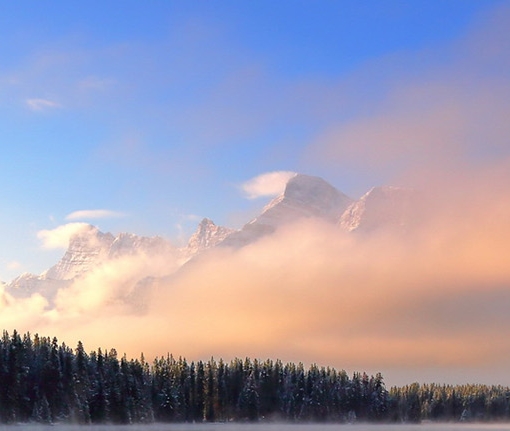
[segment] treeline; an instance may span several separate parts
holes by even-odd
[[[370,377],[365,373],[354,373],[350,378],[346,372],[314,365],[306,369],[303,365],[267,360],[236,359],[228,363],[221,360],[190,362],[170,356],[158,358],[150,365],[142,358],[129,360],[124,356],[119,358],[115,350],[86,352],[80,341],[74,350],[53,338],[8,333],[4,331],[0,344],[0,422],[5,423],[30,422],[48,423],[61,422],[84,423],[148,423],[153,422],[254,421],[258,420],[351,422],[356,420],[373,421],[417,422],[422,419],[441,420],[481,419],[488,420],[508,419],[510,390],[502,387],[414,385],[386,390],[381,373]]]
[[[390,404],[387,409],[390,413],[389,420],[408,422],[418,422],[422,420],[441,421],[510,421],[510,388],[502,386],[470,385],[445,385],[413,383],[404,387],[391,389],[389,393]]]

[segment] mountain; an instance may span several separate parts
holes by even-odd
[[[225,246],[236,248],[245,246],[278,229],[303,218],[319,218],[348,232],[369,234],[382,229],[389,229],[393,232],[404,232],[417,218],[417,199],[415,191],[394,187],[374,187],[356,202],[319,177],[298,174],[289,180],[283,193],[267,204],[259,215],[238,230],[216,225],[212,220],[205,218],[199,223],[195,232],[189,239],[187,246],[180,248],[173,247],[170,242],[160,237],[144,237],[125,232],[115,236],[110,233],[103,233],[96,227],[89,225],[70,238],[69,245],[63,256],[56,264],[40,275],[25,273],[3,286],[3,292],[16,297],[27,297],[37,292],[52,303],[58,291],[67,288],[90,272],[106,264],[118,262],[120,258],[139,255],[145,257],[149,265],[144,266],[135,278],[129,278],[128,284],[117,299],[129,304],[143,312],[143,302],[162,277],[170,277],[184,264],[210,249]],[[151,267],[151,261],[158,263]]]
[[[340,217],[339,224],[341,227],[349,232],[362,232],[367,233],[382,229],[405,230],[413,220],[413,213],[415,208],[416,198],[416,192],[412,190],[403,188],[388,186],[382,187],[374,187],[357,201],[352,203]]]
[[[260,215],[249,222],[239,231],[233,233],[224,240],[220,245],[237,247],[245,245],[273,232],[279,227],[296,221],[301,218],[317,217],[332,222],[338,219],[344,211],[353,201],[347,196],[319,177],[298,174],[289,180],[283,193],[274,199],[265,207]]]
[[[36,292],[41,294],[48,299],[52,299],[58,289],[67,287],[74,281],[106,262],[126,256],[143,253],[153,255],[169,254],[175,252],[175,248],[167,241],[160,237],[143,237],[132,234],[122,233],[115,237],[110,233],[102,233],[97,227],[89,225],[71,237],[69,241],[69,245],[63,257],[51,268],[39,275],[27,273],[23,274],[4,286],[7,292],[16,297],[26,297]]]

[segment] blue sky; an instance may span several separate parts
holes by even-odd
[[[36,233],[74,221],[91,222],[105,231],[164,236],[178,243],[192,232],[201,217],[210,217],[218,224],[239,227],[267,202],[268,197],[247,200],[240,187],[248,180],[271,171],[295,171],[321,176],[352,197],[358,197],[374,185],[412,182],[408,173],[428,169],[440,160],[448,167],[491,162],[509,154],[507,119],[509,79],[508,44],[509,2],[488,0],[402,1],[100,1],[78,2],[20,1],[2,3],[0,17],[0,103],[2,210],[0,214],[0,280],[7,281],[24,271],[39,273],[55,262],[63,250],[44,250]],[[71,217],[72,212],[107,210]]]

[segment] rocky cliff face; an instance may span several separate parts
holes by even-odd
[[[218,226],[211,220],[205,217],[200,223],[194,234],[190,237],[185,253],[187,256],[191,257],[205,250],[215,246],[236,231],[234,229]]]
[[[42,275],[43,279],[58,280],[68,280],[81,275],[89,271],[101,262],[108,258],[110,249],[115,239],[113,235],[109,233],[102,233],[95,226],[90,226],[89,228],[75,235],[70,239],[68,248],[61,260]]]

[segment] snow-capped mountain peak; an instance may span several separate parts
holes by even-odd
[[[289,180],[283,194],[272,200],[264,209],[260,216],[250,222],[251,224],[256,223],[260,223],[274,227],[304,217],[318,217],[333,220],[339,217],[345,209],[352,201],[349,197],[339,191],[321,178],[302,174],[298,174]]]
[[[275,198],[265,207],[260,215],[249,222],[239,231],[232,234],[223,241],[222,245],[238,247],[245,245],[259,238],[272,232],[280,226],[294,222],[302,218],[316,217],[333,222],[339,218],[343,212],[353,200],[321,178],[302,174],[298,174],[289,179],[283,194]]]

